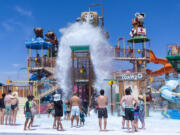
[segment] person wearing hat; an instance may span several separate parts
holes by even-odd
[[[138,96],[139,104],[139,119],[142,125],[142,129],[146,128],[145,127],[145,118],[144,120],[145,114],[144,103],[144,99],[142,95],[140,95]]]
[[[12,94],[11,101],[11,124],[14,125],[15,125],[16,121],[16,119],[18,108],[19,101],[18,98],[18,93],[17,92],[13,92]]]
[[[52,97],[54,98],[54,102],[55,114],[55,121],[57,121],[57,129],[59,132],[59,125],[61,129],[61,131],[65,131],[64,130],[63,126],[61,122],[61,118],[63,115],[63,101],[61,99],[61,95],[60,94],[56,94]]]

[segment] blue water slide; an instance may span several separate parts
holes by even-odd
[[[38,79],[37,76],[37,74],[33,74],[29,80],[34,81]],[[45,77],[45,74],[41,73],[41,78]]]
[[[172,79],[167,79],[165,83],[165,85],[160,88],[161,95],[162,97],[170,102],[176,103],[180,103],[180,96],[177,96],[178,94],[180,95],[180,93],[178,92],[177,92],[179,87],[178,86],[179,84],[178,79],[174,78]]]
[[[180,96],[179,89],[178,85],[179,87],[179,82],[178,78],[174,78],[172,79],[166,79],[165,85],[160,88],[161,95],[162,97],[170,102],[178,104],[180,104]],[[179,113],[177,109],[170,109],[166,112],[168,113],[162,112],[162,115],[167,118],[178,119],[180,119],[180,111]]]

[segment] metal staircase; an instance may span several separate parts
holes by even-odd
[[[45,70],[51,74],[52,74],[56,73],[54,72],[54,68],[50,67],[44,67],[44,71]]]
[[[47,90],[41,93],[39,96],[35,97],[35,99],[40,99],[56,91],[59,87],[57,84],[53,86]]]

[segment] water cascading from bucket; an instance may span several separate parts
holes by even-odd
[[[109,87],[105,81],[103,80],[109,78],[112,71],[112,55],[113,53],[112,48],[105,37],[103,33],[101,28],[97,27],[95,27],[87,23],[74,23],[65,28],[63,28],[59,30],[62,34],[62,36],[60,40],[60,45],[58,53],[57,64],[57,69],[58,73],[56,74],[58,81],[59,84],[65,95],[66,96],[72,92],[71,69],[72,64],[71,51],[70,46],[80,46],[89,45],[90,51],[91,59],[96,77],[94,82],[93,87],[98,90],[103,89],[106,91],[109,91]]]

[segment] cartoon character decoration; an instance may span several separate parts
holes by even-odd
[[[130,36],[132,37],[137,36],[146,36],[146,28],[143,26],[144,22],[145,14],[143,13],[135,13],[135,17],[132,21],[133,28],[132,29],[130,32]]]
[[[34,27],[34,32],[36,36],[36,38],[39,37],[43,38],[43,28],[39,27],[35,28]]]
[[[81,17],[82,18],[77,18],[76,21],[80,21],[89,23],[95,26],[98,26],[99,22],[100,17],[99,19],[98,14],[99,13],[91,11],[89,12],[82,12]]]
[[[44,35],[48,38],[44,39],[48,42],[51,42],[54,47],[55,50],[58,50],[58,40],[54,32],[55,31],[50,31]]]

